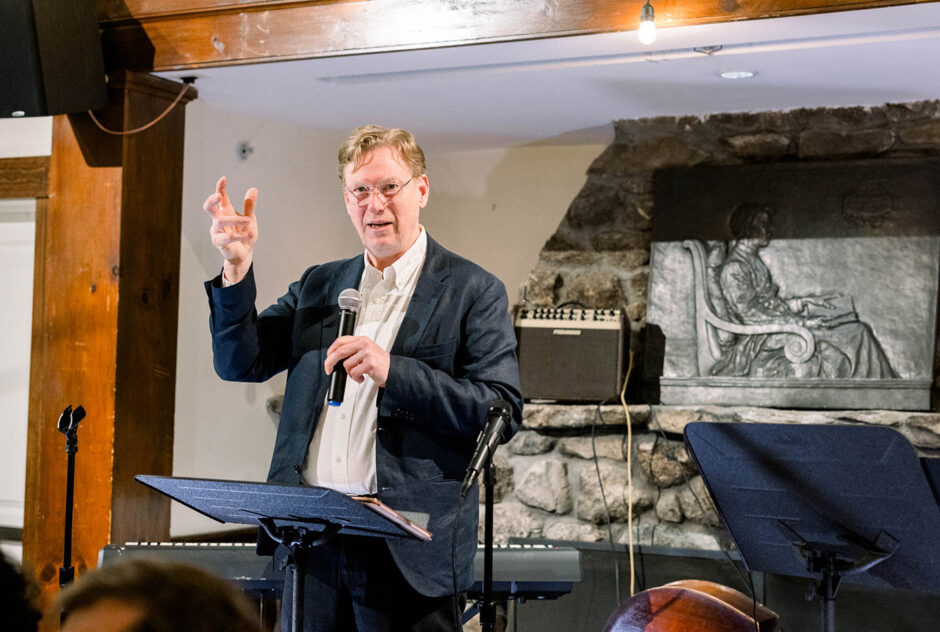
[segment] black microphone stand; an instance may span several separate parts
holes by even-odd
[[[74,568],[71,563],[72,525],[73,514],[75,454],[77,453],[77,425],[86,415],[82,405],[73,410],[70,404],[59,417],[56,428],[66,436],[66,451],[68,455],[64,539],[64,558],[63,565],[59,570],[59,584],[61,589],[74,581]]]
[[[488,451],[483,472],[484,496],[485,515],[484,520],[484,545],[483,602],[480,613],[481,632],[495,632],[496,604],[493,598],[493,509],[494,502],[495,468],[493,461],[493,453]]]
[[[487,414],[486,425],[481,433],[462,486],[461,499],[466,496],[479,472],[483,471],[484,501],[485,508],[484,527],[484,573],[482,605],[480,609],[481,632],[495,632],[495,604],[493,600],[492,560],[493,538],[493,514],[495,475],[493,461],[493,456],[511,418],[511,405],[503,399],[497,399],[491,406]]]

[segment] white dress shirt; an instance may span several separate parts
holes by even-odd
[[[347,494],[369,494],[377,492],[375,450],[378,385],[366,376],[361,384],[347,379],[342,405],[338,406],[324,404],[315,433],[309,446],[302,478],[306,484],[330,488]],[[356,320],[354,335],[368,337],[385,350],[390,350],[401,325],[419,278],[425,259],[427,247],[427,232],[421,227],[418,239],[398,260],[381,272],[372,265],[364,252],[365,264],[359,288],[362,298],[362,304]]]

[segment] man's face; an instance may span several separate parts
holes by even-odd
[[[427,175],[414,177],[396,149],[389,147],[379,147],[364,154],[362,162],[356,170],[351,162],[344,168],[344,197],[348,213],[374,265],[381,270],[395,262],[416,240],[419,234],[419,211],[426,205],[429,189]],[[392,197],[386,199],[378,192],[383,186],[392,183],[401,185],[409,182]],[[350,191],[360,187],[373,187],[372,192],[363,200],[358,200]]]

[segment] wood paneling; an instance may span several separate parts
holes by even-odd
[[[312,4],[334,4],[342,2],[363,2],[368,0],[203,0],[97,0],[98,15],[103,19],[113,20],[123,18],[135,18],[187,14],[193,14],[220,11],[237,11],[249,9],[273,10],[285,5]]]
[[[0,199],[9,198],[43,198],[47,196],[48,182],[49,157],[45,156],[0,159]]]
[[[54,117],[48,203],[38,202],[24,540],[24,564],[33,570],[47,599],[57,590],[63,543],[66,459],[64,436],[55,429],[58,416],[67,405],[84,405],[88,417],[78,427],[74,508],[73,561],[77,574],[96,565],[98,549],[112,541],[168,538],[170,506],[132,481],[135,473],[171,474],[173,427],[184,109],[181,105],[160,123],[139,135],[120,137],[122,163],[108,167],[90,167],[81,147],[115,142],[98,130],[80,143],[67,116]],[[124,75],[111,78],[112,101],[125,130],[148,121],[165,108],[179,92],[179,84],[151,77]]]
[[[120,289],[115,406],[115,455],[133,455],[133,458],[114,459],[111,542],[168,539],[170,517],[168,500],[133,481],[137,473],[172,473],[181,224],[184,108],[178,106],[155,126],[124,139],[120,243]],[[124,129],[135,129],[156,118],[177,95],[181,86],[149,76],[138,76],[129,86],[127,76],[116,81],[125,94]]]
[[[239,2],[232,0],[99,0],[99,12],[109,67],[134,67],[127,64],[152,65],[141,69],[162,71],[256,62],[450,46],[637,29],[643,0],[586,0],[526,2],[499,0],[359,0],[340,2],[287,2],[280,0]],[[657,25],[663,27],[809,14],[914,3],[907,0],[660,0],[654,2]],[[140,51],[152,45],[151,59]]]
[[[65,438],[55,429],[58,416],[67,405],[83,405],[89,416],[79,424],[76,460],[73,563],[78,573],[95,565],[97,550],[107,542],[110,529],[110,470],[112,458],[114,411],[113,400],[118,303],[117,280],[109,271],[117,264],[120,182],[119,167],[89,173],[66,117],[55,117],[53,124],[53,151],[50,167],[50,199],[44,210],[37,209],[33,324],[24,531],[24,563],[35,572],[45,595],[53,594],[58,584],[58,568],[62,565],[66,471]]]

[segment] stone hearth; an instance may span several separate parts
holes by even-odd
[[[497,452],[494,525],[496,543],[506,543],[511,537],[595,542],[604,541],[627,542],[627,501],[626,416],[621,406],[530,404],[525,407],[523,429]],[[852,424],[891,427],[907,438],[922,455],[940,456],[940,414],[893,411],[802,411],[749,407],[629,405],[632,433],[633,514],[636,544],[710,550],[729,545],[700,478],[682,443],[682,429],[692,421],[810,424]]]

